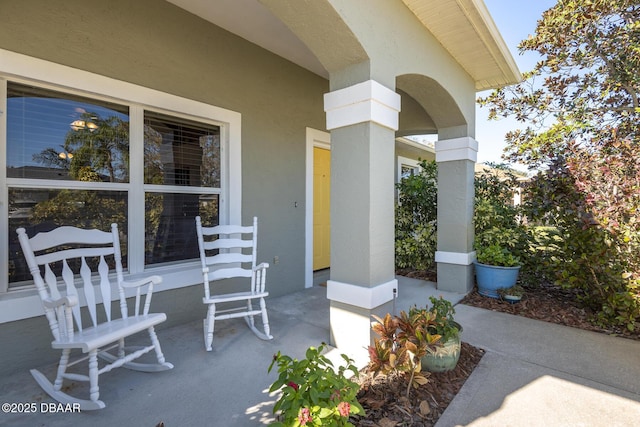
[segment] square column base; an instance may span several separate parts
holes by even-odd
[[[363,308],[335,301],[330,301],[330,333],[331,345],[335,346],[340,352],[345,354],[352,358],[356,362],[356,366],[363,367],[369,362],[368,347],[372,345],[376,336],[371,329],[372,322],[376,321],[371,317],[374,314],[382,318],[388,313],[392,314],[393,306],[393,301],[390,301],[378,307],[371,309]]]
[[[440,290],[462,294],[465,294],[469,292],[473,289],[475,283],[474,276],[474,268],[472,264],[468,265],[450,264],[441,262],[437,262],[437,289]]]

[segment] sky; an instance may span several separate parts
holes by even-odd
[[[537,22],[544,11],[554,6],[556,2],[555,0],[483,0],[521,72],[530,71],[540,58],[535,53],[529,52],[524,55],[519,54],[517,47],[518,43],[527,38],[529,34],[534,34]],[[476,106],[476,139],[479,143],[478,163],[493,162],[502,163],[501,156],[504,146],[504,135],[510,130],[518,129],[522,126],[512,119],[502,119],[498,121],[488,121],[488,109]],[[480,92],[477,96],[485,96],[490,92]]]

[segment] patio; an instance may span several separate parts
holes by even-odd
[[[293,357],[302,357],[307,347],[329,341],[329,304],[324,286],[315,287],[267,301],[274,338],[271,342],[256,338],[240,319],[218,322],[211,353],[204,351],[201,320],[158,331],[165,355],[176,367],[172,370],[154,375],[118,369],[102,377],[100,393],[108,407],[99,411],[76,413],[60,413],[42,412],[40,403],[54,402],[43,393],[26,370],[1,379],[2,403],[37,403],[37,413],[0,415],[0,425],[23,426],[66,426],[70,425],[113,426],[154,426],[162,420],[166,426],[248,426],[267,425],[274,419],[271,411],[276,398],[267,392],[277,373],[266,374],[272,355],[279,350]],[[640,342],[565,327],[462,305],[458,305],[456,318],[465,327],[463,340],[486,350],[485,356],[440,420],[438,426],[470,425],[477,426],[513,425],[524,426],[635,425],[640,416]],[[457,303],[463,296],[437,291],[433,283],[399,277],[399,294],[395,310],[407,309],[413,303],[424,304],[430,295],[441,295]],[[51,376],[52,365],[41,369]]]

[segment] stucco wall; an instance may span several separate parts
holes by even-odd
[[[248,223],[255,214],[260,220],[259,259],[272,263],[269,273],[270,291],[277,295],[304,287],[304,179],[305,127],[324,129],[323,94],[329,89],[327,81],[236,36],[161,0],[114,1],[89,3],[71,0],[60,2],[27,0],[0,3],[0,48],[70,66],[236,111],[242,113],[242,159],[243,221]],[[279,264],[273,264],[274,256],[279,256]]]

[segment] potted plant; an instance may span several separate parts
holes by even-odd
[[[398,317],[387,313],[384,318],[373,315],[375,321],[371,328],[377,335],[372,346],[369,346],[369,370],[375,375],[381,374],[389,376],[394,375],[407,378],[406,398],[408,398],[412,387],[416,388],[428,382],[428,375],[422,372],[421,358],[427,353],[427,348],[434,345],[440,340],[441,336],[429,333],[428,325],[433,322],[433,315],[425,311],[418,312],[414,311],[409,314],[403,310]]]
[[[427,347],[427,353],[421,358],[422,368],[431,372],[444,372],[453,370],[456,366],[460,356],[462,326],[454,320],[455,310],[451,302],[441,297],[437,298],[431,296],[429,299],[431,303],[431,307],[427,309],[420,309],[420,311],[426,310],[432,319],[427,328],[431,335],[439,336],[441,338],[434,345]]]
[[[511,303],[515,303],[521,300],[524,294],[524,288],[520,285],[515,285],[509,288],[503,288],[498,291],[499,294],[502,299]]]
[[[498,289],[509,289],[516,284],[520,267],[520,260],[507,248],[496,244],[485,247],[478,248],[476,252],[475,272],[478,291],[481,295],[493,298],[499,298]]]
[[[518,255],[526,254],[526,231],[523,226],[520,206],[513,203],[514,190],[520,186],[518,179],[512,171],[503,165],[493,165],[492,169],[475,177],[474,227],[475,231],[474,246],[476,253],[475,271],[478,290],[481,295],[498,298],[497,290],[501,288],[508,288],[514,285],[517,279],[521,264]]]

